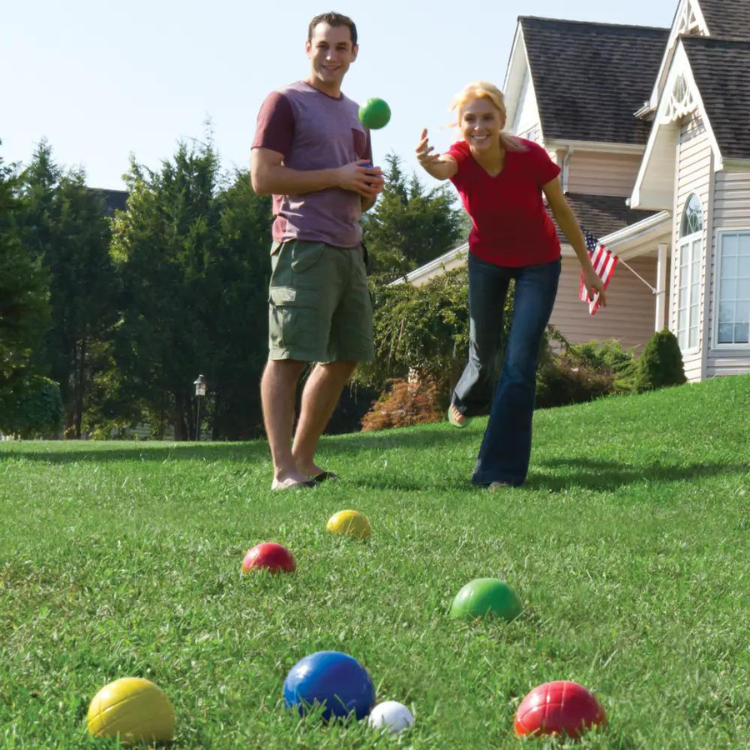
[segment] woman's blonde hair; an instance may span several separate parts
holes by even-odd
[[[477,99],[488,99],[499,112],[505,122],[507,115],[504,95],[499,88],[489,82],[481,81],[476,81],[467,85],[453,99],[450,107],[450,111],[457,110],[457,119],[455,125],[459,125],[461,120],[463,110],[470,101]],[[516,151],[526,149],[519,139],[501,130],[500,137],[501,141],[506,149]]]

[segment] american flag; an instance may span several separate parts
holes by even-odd
[[[607,288],[611,277],[618,262],[618,256],[614,255],[601,244],[598,239],[589,233],[584,231],[585,240],[592,264],[597,275],[602,279],[605,291]],[[599,307],[599,293],[595,293],[593,301],[588,299],[587,292],[584,282],[584,275],[582,272],[579,288],[579,300],[589,303],[589,314],[593,316]]]

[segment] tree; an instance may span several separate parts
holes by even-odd
[[[49,271],[52,323],[38,356],[53,380],[59,383],[66,416],[66,434],[81,438],[83,418],[92,381],[103,366],[103,351],[116,319],[116,277],[109,253],[110,229],[103,205],[98,195],[86,186],[84,172],[73,170],[65,173],[53,162],[51,146],[42,141],[21,178],[24,207],[21,223],[23,242]]]
[[[208,330],[213,300],[207,299],[204,282],[206,269],[211,259],[211,248],[217,244],[219,212],[215,201],[218,177],[218,159],[210,144],[193,147],[181,142],[174,159],[163,161],[161,172],[153,172],[132,162],[126,181],[129,188],[128,210],[117,215],[114,222],[112,253],[123,281],[122,316],[116,335],[115,360],[122,373],[122,387],[128,400],[141,403],[148,411],[153,431],[157,433],[165,422],[173,425],[177,440],[189,439],[195,432],[192,382],[209,361]]]
[[[17,222],[21,204],[17,196],[18,180],[14,170],[6,166],[0,156],[0,431],[17,432],[22,420],[24,399],[32,398],[45,384],[39,376],[39,368],[34,364],[33,357],[49,324],[48,278],[39,261],[33,259],[28,251],[20,242],[17,230]]]
[[[387,155],[386,185],[374,209],[365,216],[365,239],[371,260],[371,272],[384,280],[389,281],[447,252],[456,246],[465,235],[465,222],[462,211],[453,207],[454,197],[447,185],[440,185],[426,192],[415,174],[408,181],[402,170],[400,158],[393,154]]]
[[[256,437],[262,433],[262,415],[258,384],[267,359],[268,287],[270,277],[271,215],[271,197],[254,194],[248,171],[237,171],[231,184],[219,196],[221,205],[219,242],[216,251],[216,263],[209,267],[209,286],[217,291],[217,299],[211,327],[212,356],[209,372],[214,396],[213,437],[234,440]]]
[[[260,408],[257,384],[267,351],[267,296],[271,220],[270,199],[254,195],[247,172],[239,172],[225,185],[212,143],[192,145],[180,143],[173,159],[163,162],[161,172],[153,172],[133,162],[127,180],[130,191],[128,210],[115,216],[112,252],[123,279],[122,318],[118,326],[114,356],[120,377],[113,376],[112,403],[138,405],[146,411],[156,434],[165,423],[173,425],[176,439],[190,439],[195,433],[195,408],[192,381],[201,372],[209,382],[208,417],[215,439],[253,437],[260,431]]]

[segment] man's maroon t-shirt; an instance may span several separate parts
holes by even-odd
[[[527,139],[517,139],[523,150],[506,150],[503,170],[497,176],[491,177],[471,154],[470,146],[464,141],[454,143],[448,152],[457,162],[458,170],[452,180],[473,223],[469,239],[470,252],[480,259],[500,266],[515,267],[546,264],[557,260],[562,252],[554,225],[546,212],[542,195],[542,186],[557,177],[561,171],[541,146]]]
[[[362,159],[373,160],[369,132],[359,121],[357,104],[344,95],[334,98],[303,82],[298,82],[267,96],[259,112],[257,128],[252,147],[272,150],[283,155],[283,165],[295,170],[320,170],[334,168]],[[329,188],[299,195],[273,195],[273,211],[276,218],[273,227],[273,239],[279,243],[294,239],[326,243],[333,246],[351,248],[359,246],[362,236],[360,223],[362,199],[358,193],[337,188]]]

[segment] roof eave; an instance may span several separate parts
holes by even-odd
[[[600,141],[591,141],[561,138],[550,138],[544,140],[544,146],[550,150],[565,149],[599,152],[602,153],[619,153],[641,155],[644,153],[645,145],[628,143],[612,143]]]
[[[520,103],[519,99],[522,93],[524,76],[527,68],[531,79],[531,72],[524,41],[522,25],[519,20],[516,30],[503,84],[503,91],[505,96],[506,110],[506,123],[514,123],[516,116],[517,110]]]
[[[453,261],[457,260],[464,254],[468,254],[469,248],[468,242],[460,246],[451,250],[435,259],[415,269],[404,276],[393,281],[387,286],[393,286],[405,283],[413,283],[425,277],[430,277],[436,271]]]
[[[728,172],[745,172],[750,171],[750,158],[733,158],[727,157],[722,159],[720,165],[717,166],[717,172],[721,169]]]

